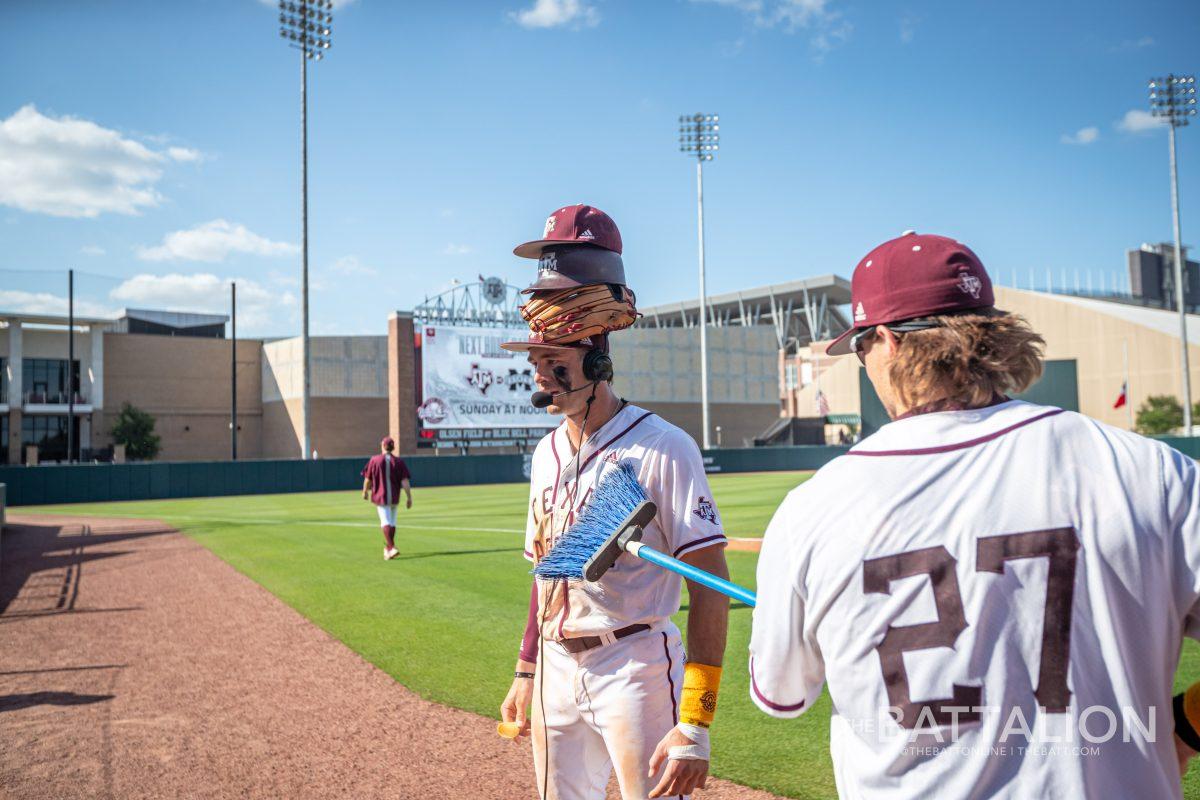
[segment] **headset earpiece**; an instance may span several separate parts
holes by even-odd
[[[613,364],[609,354],[598,348],[593,348],[585,354],[582,366],[584,376],[587,380],[595,382],[610,382],[613,378]]]

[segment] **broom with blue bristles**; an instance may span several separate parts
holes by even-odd
[[[755,606],[756,598],[753,592],[651,548],[640,541],[644,529],[657,514],[657,507],[647,496],[631,466],[626,462],[620,464],[600,481],[588,504],[578,519],[558,540],[549,552],[532,570],[539,580],[580,579],[597,582],[614,564],[623,551],[751,606]]]

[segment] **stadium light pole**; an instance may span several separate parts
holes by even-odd
[[[303,425],[302,459],[311,459],[310,403],[311,385],[309,322],[308,235],[307,127],[307,60],[321,60],[331,45],[332,0],[279,0],[279,35],[292,47],[300,51],[301,89],[302,245],[302,359],[303,391],[302,409]]]
[[[1174,276],[1175,290],[1180,321],[1184,427],[1187,436],[1193,436],[1193,426],[1185,294],[1181,248],[1180,220],[1176,150],[1176,127],[1187,126],[1188,118],[1196,115],[1196,93],[1194,76],[1178,76],[1169,74],[1164,78],[1154,78],[1149,81],[1149,93],[1152,116],[1164,119],[1169,129],[1169,145],[1174,236],[1175,240]]]
[[[74,290],[73,269],[68,269],[68,346],[67,381],[68,397],[67,434],[67,463],[71,464],[74,460],[75,439],[74,434],[74,399],[75,395],[74,370]]]
[[[697,181],[699,265],[699,308],[702,410],[702,449],[711,449],[710,431],[707,340],[708,313],[707,309],[704,237],[703,186],[703,163],[712,160],[719,148],[719,115],[698,113],[691,115],[680,115],[679,120],[679,148],[681,152],[696,159]]]
[[[236,282],[231,282],[231,426],[231,460],[237,461],[238,422],[237,417],[237,342],[236,319]]]

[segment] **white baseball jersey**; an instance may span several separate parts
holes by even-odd
[[[575,459],[564,423],[540,441],[531,462],[531,490],[524,555],[533,562],[545,554],[577,517],[590,498],[600,478],[619,463],[630,462],[648,496],[658,506],[658,514],[643,534],[644,544],[677,558],[694,550],[727,543],[696,443],[684,432],[653,413],[628,404],[589,437]],[[541,600],[542,635],[549,640],[608,633],[638,623],[652,624],[666,619],[679,610],[681,577],[624,553],[600,581],[538,582]]]
[[[1157,442],[1054,408],[1008,400],[991,408],[926,414],[891,422],[789,494],[768,528],[760,555],[750,663],[753,702],[773,717],[795,717],[812,705],[827,682],[833,705],[831,748],[839,793],[846,798],[1017,798],[1180,797],[1180,781],[1173,750],[1172,682],[1183,635],[1200,636],[1200,486],[1196,462]]]

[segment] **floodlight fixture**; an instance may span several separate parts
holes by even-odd
[[[313,453],[310,422],[311,388],[311,359],[309,329],[308,222],[307,141],[307,62],[322,60],[332,45],[333,0],[279,0],[279,35],[289,46],[301,52],[301,232],[302,280],[302,377],[303,389],[302,412],[303,421],[302,458],[309,459]]]
[[[1154,77],[1149,82],[1149,98],[1152,115],[1164,121],[1168,125],[1172,207],[1175,242],[1173,281],[1180,322],[1181,350],[1181,375],[1183,400],[1184,430],[1187,436],[1193,435],[1192,403],[1186,310],[1186,286],[1183,275],[1176,149],[1176,128],[1188,126],[1189,118],[1197,115],[1195,75],[1179,75],[1169,74],[1165,77]]]
[[[703,175],[703,162],[712,161],[719,149],[719,114],[694,113],[679,116],[679,151],[696,159],[697,177],[699,280],[700,295],[697,322],[700,333],[702,424],[702,447],[707,450],[711,448],[710,429],[707,337],[708,315],[706,288],[706,274],[704,244]]]

